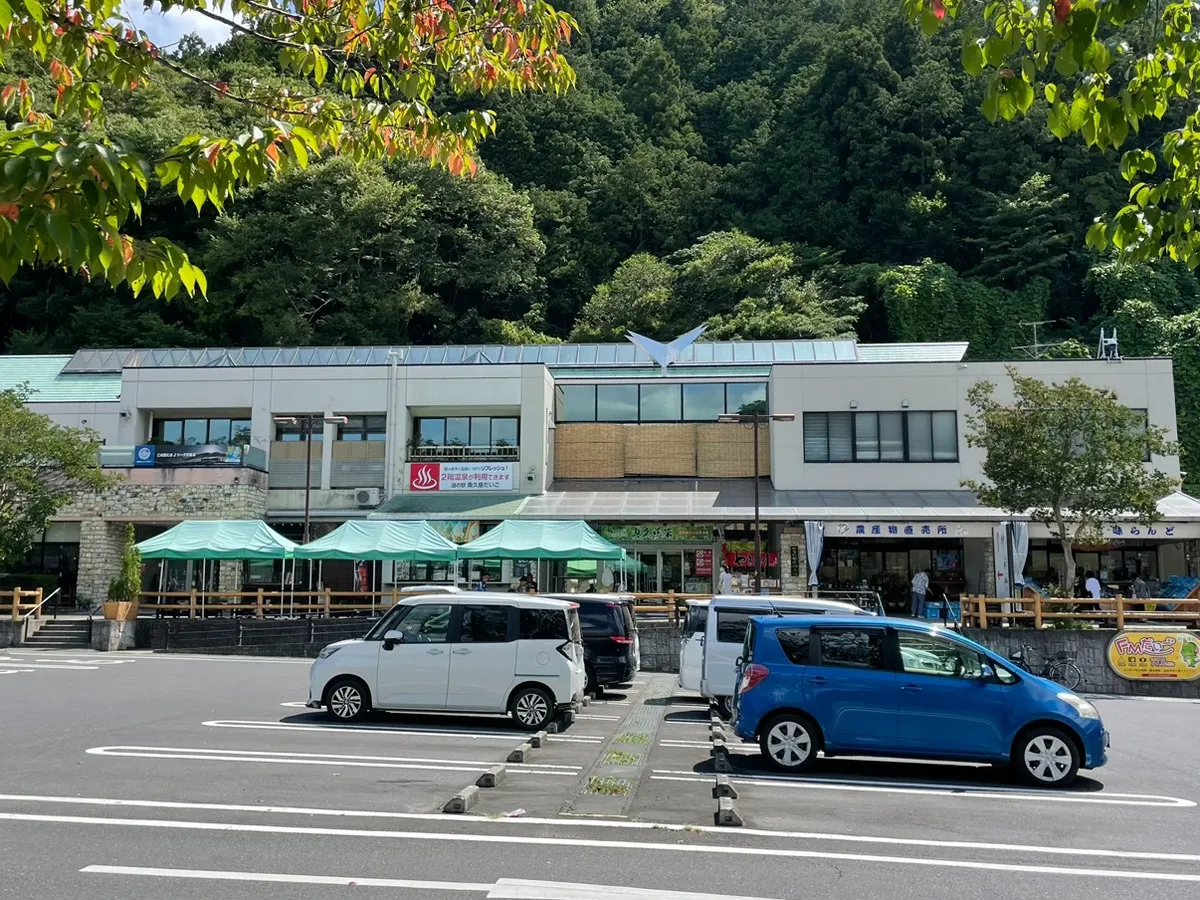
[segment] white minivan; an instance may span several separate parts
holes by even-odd
[[[336,642],[323,649],[311,667],[308,708],[326,708],[333,717],[346,722],[358,720],[373,709],[403,711],[446,711],[495,714],[508,712],[519,727],[533,731],[543,728],[559,713],[575,709],[582,700],[586,675],[577,603],[531,596],[464,592],[460,593],[402,597],[363,638]]]
[[[873,612],[861,608],[854,603],[801,597],[775,597],[747,595],[716,596],[708,605],[703,642],[703,659],[699,693],[711,700],[716,700],[722,715],[728,718],[732,712],[731,702],[735,686],[737,658],[741,655],[749,618],[753,616],[786,615],[803,615],[874,616]]]
[[[679,681],[681,689],[696,693],[700,691],[703,672],[704,641],[710,600],[687,600],[680,644],[680,674]]]

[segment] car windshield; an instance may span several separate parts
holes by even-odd
[[[368,631],[364,637],[365,640],[379,640],[388,630],[392,630],[395,624],[405,613],[410,608],[406,605],[399,604],[390,610]]]

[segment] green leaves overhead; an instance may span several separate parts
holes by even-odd
[[[1112,245],[1126,262],[1163,257],[1200,267],[1200,111],[1194,101],[1200,77],[1200,44],[1193,35],[1194,3],[1175,0],[1153,5],[1144,0],[1059,0],[1037,4],[991,2],[983,6],[981,33],[969,28],[963,36],[962,65],[969,74],[986,76],[982,111],[989,121],[1012,120],[1031,111],[1036,84],[1043,82],[1048,128],[1060,141],[1077,134],[1090,148],[1123,150],[1132,137],[1144,145],[1126,150],[1121,172],[1133,185],[1128,204],[1088,232],[1088,246],[1100,250]],[[905,13],[925,30],[961,15],[968,8],[959,0],[902,0]],[[1140,137],[1145,120],[1165,119],[1173,109],[1172,128],[1161,139]],[[1138,181],[1141,175],[1157,173],[1154,183]],[[1146,154],[1155,159],[1155,167],[1147,169]]]
[[[190,69],[183,56],[168,56],[125,22],[121,0],[24,0],[18,5],[0,0],[0,68],[44,72],[47,77],[15,77],[0,89],[0,109],[7,118],[0,135],[0,280],[8,282],[22,265],[50,265],[162,297],[206,292],[205,278],[181,249],[166,239],[136,240],[128,230],[142,215],[142,199],[157,181],[199,212],[209,205],[221,210],[240,187],[254,187],[326,153],[362,160],[396,158],[424,160],[456,174],[476,173],[478,145],[496,130],[496,115],[461,102],[448,112],[440,94],[485,96],[493,92],[565,91],[574,83],[574,72],[559,51],[575,30],[574,20],[541,0],[487,0],[456,5],[447,0],[412,3],[407,0],[160,0],[158,9],[185,8],[215,20],[277,52],[283,80],[224,81]],[[256,123],[244,134],[192,134],[151,160],[123,142],[103,137],[113,94],[143,90],[168,69],[209,92],[216,102],[241,106]]]

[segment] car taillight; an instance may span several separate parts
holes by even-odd
[[[569,660],[574,662],[575,658],[574,653],[574,644],[570,640],[561,644],[556,648],[559,653]]]
[[[744,669],[739,687],[739,693],[745,693],[757,686],[769,673],[769,669],[765,666],[758,664],[751,664]]]
[[[628,645],[633,643],[633,638],[625,636],[611,635],[611,640],[619,644]]]

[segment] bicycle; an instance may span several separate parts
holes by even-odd
[[[1071,690],[1076,690],[1083,681],[1081,671],[1075,663],[1077,658],[1064,651],[1043,660],[1041,670],[1036,672],[1033,667],[1034,647],[1025,645],[1007,658],[1026,671],[1055,682]]]

